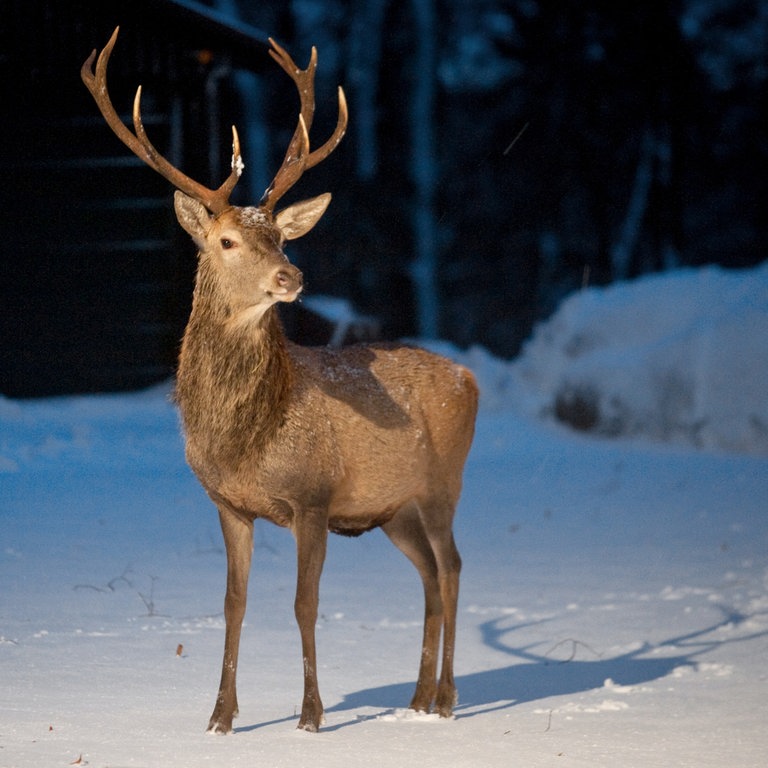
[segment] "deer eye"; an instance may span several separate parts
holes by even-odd
[[[223,238],[219,241],[223,249],[229,249],[233,248],[235,244],[234,243],[231,239],[227,238]]]

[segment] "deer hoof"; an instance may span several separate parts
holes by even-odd
[[[225,735],[232,733],[233,730],[231,722],[227,725],[224,721],[217,718],[211,718],[211,719],[207,728],[207,733]]]
[[[458,694],[455,688],[444,688],[438,690],[438,694],[436,699],[434,711],[442,718],[451,718],[453,715],[453,708],[458,702]]]
[[[313,733],[317,733],[321,725],[325,723],[325,718],[322,709],[319,713],[305,714],[303,712],[296,729],[300,729]]]

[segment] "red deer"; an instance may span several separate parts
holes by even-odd
[[[176,396],[185,435],[187,460],[218,509],[227,554],[226,625],[221,682],[208,731],[228,733],[238,712],[235,678],[256,518],[291,529],[298,547],[295,610],[303,652],[304,692],[298,728],[316,732],[324,718],[318,687],[315,640],[320,578],[325,556],[328,531],[354,537],[378,526],[414,564],[423,580],[425,615],[420,669],[410,708],[450,718],[456,700],[453,667],[460,560],[451,528],[472,438],[479,394],[471,372],[447,359],[410,346],[381,343],[335,349],[299,347],[285,339],[275,305],[296,300],[302,290],[302,273],[284,256],[283,243],[308,233],[328,207],[330,193],[274,211],[276,204],[303,173],[330,155],[346,131],[347,111],[343,91],[339,88],[339,116],[334,134],[319,148],[310,152],[309,135],[314,108],[315,49],[306,70],[299,70],[285,50],[271,40],[270,54],[296,84],[302,111],[284,160],[258,206],[234,207],[228,201],[242,168],[237,131],[233,128],[232,173],[216,191],[188,178],[158,153],[145,134],[140,112],[140,87],[133,104],[134,133],[120,121],[107,92],[106,69],[117,35],[117,29],[94,65],[95,49],[83,66],[81,75],[109,126],[128,148],[175,186],[175,210],[180,225],[190,234],[199,250],[192,309],[183,339],[177,373]],[[442,663],[438,680],[438,659],[442,635]]]

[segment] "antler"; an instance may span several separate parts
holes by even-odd
[[[282,164],[276,175],[262,197],[260,204],[272,212],[277,202],[298,180],[305,170],[315,166],[327,157],[338,145],[345,133],[348,119],[348,112],[345,96],[342,88],[338,87],[339,114],[336,127],[330,138],[318,149],[310,152],[309,130],[311,129],[315,107],[314,80],[317,63],[317,51],[313,46],[308,67],[304,70],[299,69],[285,49],[269,38],[272,48],[269,52],[272,57],[293,80],[299,92],[301,103],[301,112],[298,123]]]
[[[217,190],[210,189],[188,177],[159,154],[148,138],[142,122],[140,110],[141,86],[138,87],[134,101],[133,112],[134,134],[124,124],[113,107],[108,93],[106,79],[107,65],[118,35],[119,27],[116,27],[108,43],[97,57],[95,75],[92,67],[98,53],[95,49],[81,67],[81,78],[95,100],[108,125],[121,141],[139,158],[169,181],[178,189],[200,202],[213,214],[217,214],[229,207],[229,198],[238,180],[243,168],[237,131],[233,125],[233,143],[232,170],[229,176]]]

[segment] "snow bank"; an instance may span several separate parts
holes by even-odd
[[[518,406],[538,416],[557,419],[578,428],[612,436],[641,435],[661,440],[735,452],[768,453],[768,262],[752,270],[728,271],[713,267],[654,275],[604,288],[591,288],[570,296],[550,319],[538,326],[511,370],[505,389],[519,397]]]
[[[537,419],[556,420],[577,429],[606,436],[636,436],[714,450],[760,454],[768,454],[768,262],[754,269],[733,271],[710,267],[657,274],[603,288],[590,288],[569,296],[552,317],[538,325],[518,358],[510,363],[493,358],[486,350],[475,347],[453,356],[476,372],[485,410],[511,410]],[[449,345],[430,344],[437,351],[451,355]]]

